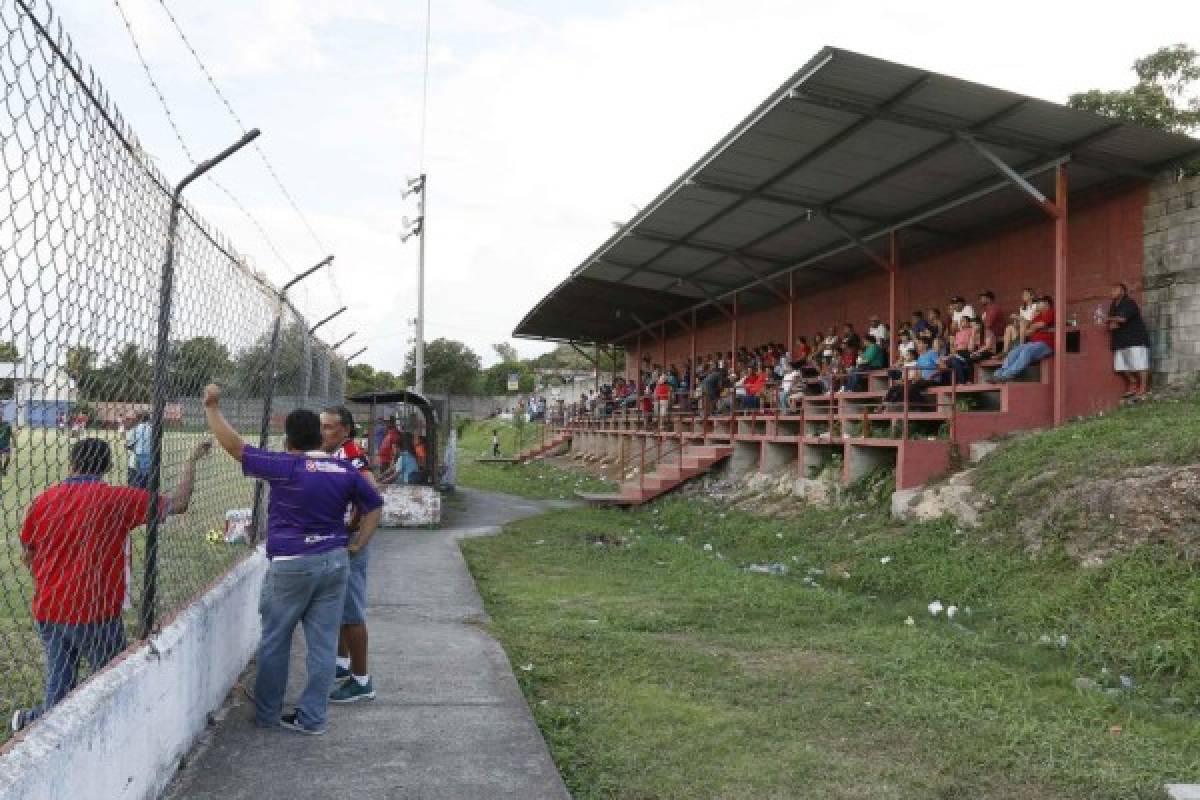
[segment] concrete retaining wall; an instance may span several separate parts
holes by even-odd
[[[158,634],[88,681],[0,753],[0,797],[27,800],[60,800],[64,798],[103,798],[107,800],[146,800],[157,797],[173,776],[180,762],[206,726],[209,714],[218,709],[252,655],[259,639],[258,594],[266,567],[265,557],[256,552],[237,566]]]
[[[1193,380],[1200,369],[1200,176],[1177,181],[1169,176],[1154,182],[1144,214],[1145,233],[1144,244],[1145,288],[1143,313],[1151,334],[1154,378],[1156,386]]]

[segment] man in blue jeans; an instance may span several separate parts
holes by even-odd
[[[35,708],[15,710],[10,724],[14,734],[58,703],[75,687],[80,662],[85,660],[93,673],[98,672],[127,647],[121,612],[126,591],[125,550],[130,532],[148,522],[152,506],[159,518],[186,512],[191,500],[197,462],[209,453],[211,442],[199,441],[185,464],[176,492],[153,503],[151,494],[143,489],[108,485],[104,480],[113,463],[110,445],[101,439],[85,438],[74,443],[69,452],[70,476],[36,496],[25,515],[20,535],[22,559],[31,571],[34,587],[31,609],[46,656],[46,677],[43,703]]]
[[[1037,299],[1035,303],[1036,311],[1027,329],[1028,337],[1026,342],[1013,348],[1000,368],[996,370],[989,383],[1001,383],[1009,381],[1017,377],[1029,366],[1047,358],[1053,353],[1055,335],[1054,331],[1055,319],[1053,300],[1050,296],[1044,296]]]
[[[258,726],[283,728],[314,736],[325,733],[328,697],[334,678],[335,657],[349,567],[349,554],[356,554],[378,527],[383,502],[377,490],[348,462],[332,458],[322,450],[321,419],[309,410],[293,410],[285,419],[285,453],[271,452],[248,446],[226,421],[219,408],[220,390],[215,384],[205,388],[204,402],[208,424],[220,446],[242,465],[244,474],[270,483],[266,549],[270,564],[262,589],[259,607],[262,623],[254,695]],[[287,681],[292,637],[297,624],[303,625],[307,650],[307,684],[293,713],[281,714]],[[355,540],[350,542],[345,520],[346,508],[352,504],[362,515]]]

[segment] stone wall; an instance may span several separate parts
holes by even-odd
[[[1144,214],[1144,289],[1143,310],[1151,335],[1154,382],[1159,386],[1192,382],[1200,371],[1200,176],[1178,180],[1171,174],[1158,180],[1152,185]]]

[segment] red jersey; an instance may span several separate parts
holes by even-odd
[[[766,383],[766,376],[764,372],[759,372],[746,378],[743,385],[745,389],[747,396],[758,396],[762,391]]]
[[[1053,349],[1055,342],[1055,335],[1053,329],[1055,322],[1055,313],[1053,307],[1045,311],[1036,313],[1031,323],[1043,323],[1045,327],[1034,332],[1029,335],[1029,342],[1042,342]]]
[[[25,516],[20,538],[30,555],[35,587],[32,605],[33,617],[40,622],[75,624],[107,621],[120,616],[126,589],[125,564],[125,543],[130,532],[147,522],[151,495],[143,489],[110,486],[98,478],[74,477],[47,489],[34,499]],[[169,498],[163,497],[160,505],[162,519],[169,512]]]
[[[360,445],[353,439],[349,439],[344,442],[342,446],[332,453],[333,458],[341,459],[350,462],[358,472],[369,471],[369,467],[367,455]]]
[[[395,460],[397,454],[396,451],[399,445],[399,431],[388,431],[381,444],[379,455],[381,465],[386,468],[390,466]]]
[[[660,383],[655,386],[654,393],[656,400],[669,400],[671,395],[671,388],[669,384],[665,383]]]

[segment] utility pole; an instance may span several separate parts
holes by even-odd
[[[424,276],[426,197],[427,175],[423,172],[419,177],[408,181],[408,188],[403,194],[404,198],[413,193],[418,193],[418,217],[414,222],[404,219],[405,231],[400,234],[402,243],[415,234],[419,238],[417,289],[417,314],[415,322],[415,357],[414,361],[415,375],[415,391],[419,394],[423,394],[425,357],[424,348]]]

